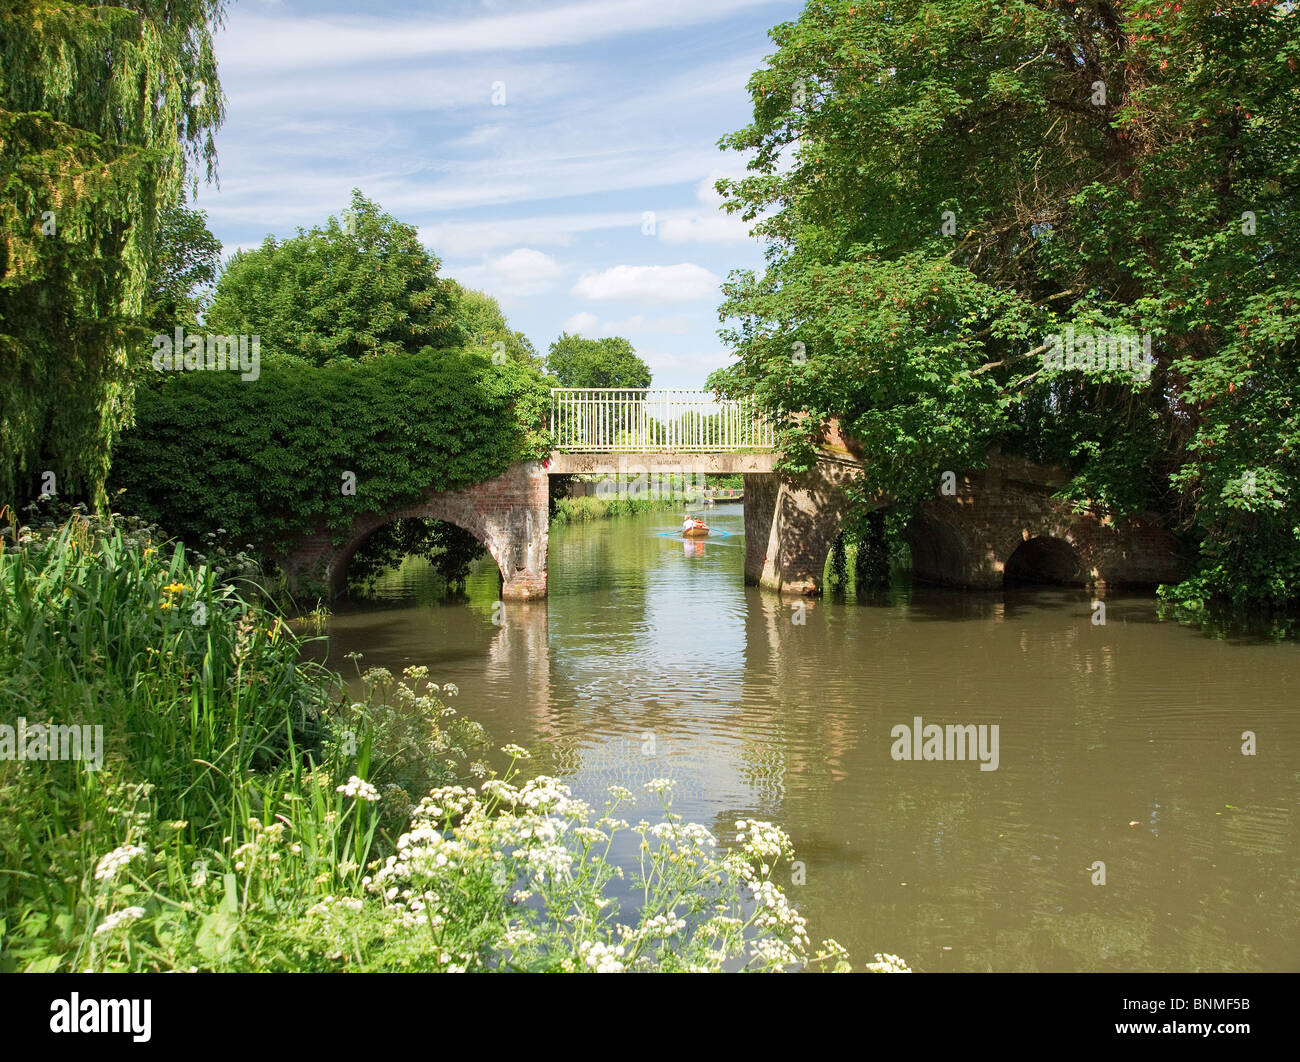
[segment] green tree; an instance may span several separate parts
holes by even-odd
[[[564,333],[550,345],[546,364],[547,370],[563,387],[582,388],[648,388],[652,379],[650,369],[636,354],[632,344],[623,337],[610,337],[599,339],[588,339],[575,334]]]
[[[215,282],[220,260],[221,242],[207,229],[206,214],[177,205],[165,212],[150,270],[147,300],[147,323],[152,332],[170,334],[177,325],[188,329],[196,326],[203,304],[202,290]]]
[[[222,21],[222,0],[120,0],[112,6],[62,0],[11,0],[0,8],[0,339],[0,499],[21,502],[41,490],[41,472],[55,472],[59,494],[103,502],[111,445],[132,414],[132,368],[147,361],[143,322],[151,261],[162,217],[202,168],[210,178],[215,162],[213,134],[225,114],[210,34]]]
[[[1300,149],[1299,15],[1292,3],[1033,2],[812,0],[798,19],[772,30],[778,50],[750,82],[755,121],[721,143],[750,154],[750,175],[718,186],[768,242],[768,270],[732,274],[722,312],[738,361],[710,380],[729,394],[750,393],[771,416],[809,413],[784,430],[792,466],[804,465],[830,416],[861,441],[869,458],[863,490],[890,490],[907,507],[932,494],[942,469],[977,465],[991,442],[1071,469],[1069,496],[1080,506],[1120,515],[1151,506],[1202,539],[1207,593],[1277,600],[1300,597],[1300,513],[1290,381],[1296,361],[1298,248],[1295,204]],[[1043,358],[1067,331],[1151,336],[1155,368],[1148,378],[1123,370],[1078,371]],[[1245,503],[1236,486],[1252,468],[1254,493]],[[1270,531],[1252,544],[1247,531],[1263,526]]]
[[[511,329],[498,301],[491,295],[475,289],[465,288],[449,279],[446,284],[452,288],[457,305],[457,317],[467,334],[469,342],[496,351],[495,343],[501,343],[501,351],[510,359],[541,368],[542,362],[533,345],[524,333]]]
[[[281,242],[269,236],[259,248],[235,254],[222,272],[205,323],[220,333],[258,335],[271,358],[288,355],[318,366],[340,359],[355,360],[379,354],[414,353],[427,346],[445,348],[463,344],[466,332],[457,321],[452,288],[438,277],[439,261],[420,243],[416,228],[398,221],[354,189],[350,209],[342,218],[330,217],[326,223]]]

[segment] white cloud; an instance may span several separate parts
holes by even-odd
[[[587,338],[599,338],[601,334],[599,320],[595,315],[584,311],[573,315],[567,319],[562,326],[562,331],[565,333],[581,335]]]
[[[386,64],[349,69],[345,75],[328,69],[314,71],[273,69],[254,79],[248,76],[231,78],[227,88],[228,110],[258,111],[269,114],[304,113],[338,115],[363,114],[393,114],[426,111],[465,112],[475,107],[499,114],[502,109],[490,107],[493,81],[503,80],[517,99],[542,107],[571,92],[577,83],[570,67],[559,63],[511,65],[485,76],[482,70],[461,65],[434,70],[418,67],[394,68]]]
[[[637,232],[641,223],[640,215],[629,211],[618,213],[551,215],[483,221],[448,222],[422,226],[419,230],[420,239],[438,254],[451,258],[493,250],[500,247],[525,242],[531,245],[571,245],[580,234],[592,231],[622,228]]]
[[[738,176],[734,173],[715,172],[698,183],[695,196],[705,209],[696,211],[670,211],[656,224],[656,233],[665,243],[704,242],[742,242],[750,239],[749,225],[737,215],[726,214],[720,209],[724,200],[713,187],[721,176]]]
[[[720,280],[712,271],[692,263],[680,263],[672,266],[641,266],[619,265],[598,273],[585,273],[572,288],[571,293],[594,301],[617,300],[634,300],[642,302],[678,302],[717,298]]]
[[[486,261],[480,265],[468,266],[448,271],[461,283],[504,299],[542,294],[552,289],[564,270],[553,257],[533,248],[518,248],[508,253]]]
[[[652,319],[639,314],[620,320],[602,321],[594,314],[584,311],[573,315],[564,322],[563,330],[590,338],[599,338],[617,335],[626,336],[649,334],[662,334],[683,335],[690,332],[691,321],[683,315]]]
[[[428,15],[405,19],[358,17],[289,18],[272,15],[251,15],[233,21],[218,39],[224,66],[233,70],[278,71],[307,67],[342,66],[377,60],[390,64],[404,59],[460,53],[514,51],[580,45],[657,29],[679,29],[724,18],[743,8],[762,6],[766,0],[622,0],[589,0],[541,10],[458,19]]]

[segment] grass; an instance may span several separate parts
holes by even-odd
[[[586,522],[651,512],[674,510],[680,511],[688,504],[681,499],[665,498],[643,498],[586,496],[577,498],[561,498],[557,500],[551,523],[560,525]]]
[[[75,515],[56,527],[9,527],[0,543],[0,705],[32,722],[102,725],[107,746],[101,770],[76,761],[0,758],[0,970],[54,971],[233,970],[654,970],[785,969],[810,964],[847,968],[844,950],[831,940],[813,949],[804,922],[772,878],[793,857],[789,839],[771,823],[740,821],[736,846],[723,846],[708,830],[672,814],[668,782],[649,783],[661,802],[659,822],[630,825],[616,816],[633,795],[616,787],[598,812],[553,778],[519,778],[526,750],[507,745],[510,766],[500,778],[483,761],[485,732],[448,706],[458,691],[412,666],[400,678],[374,667],[361,675],[364,697],[352,701],[340,675],[301,661],[302,642],[278,617],[242,595],[222,563],[193,556],[137,522]],[[638,865],[616,865],[608,855],[628,831],[637,835]],[[866,968],[897,969],[902,962],[886,955]]]

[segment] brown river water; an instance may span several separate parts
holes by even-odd
[[[673,811],[733,840],[736,818],[771,819],[791,834],[805,883],[784,882],[817,940],[832,936],[847,947],[856,966],[888,951],[927,971],[1300,970],[1300,813],[1300,645],[1218,637],[1157,619],[1153,596],[1108,594],[1105,625],[1095,625],[1087,591],[1044,587],[981,595],[898,583],[882,602],[820,599],[802,605],[743,584],[743,515],[740,506],[720,506],[708,518],[731,537],[690,544],[669,535],[680,519],[667,512],[551,529],[549,601],[497,606],[498,576],[489,562],[471,577],[467,600],[438,602],[428,568],[410,560],[381,582],[378,600],[341,602],[328,626],[328,663],[354,674],[347,652],[363,652],[362,666],[428,665],[432,679],[459,685],[455,708],[486,726],[495,744],[517,742],[533,750],[530,772],[558,775],[597,807],[611,784],[635,790],[654,777],[674,779]],[[926,725],[985,727],[984,759],[897,759],[918,717]],[[626,818],[655,817],[658,798],[643,791]],[[1243,755],[1244,731],[1254,733],[1255,755]]]

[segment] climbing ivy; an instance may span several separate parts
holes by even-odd
[[[413,354],[384,355],[321,367],[265,361],[255,381],[231,372],[164,373],[137,392],[136,422],[115,450],[111,483],[115,507],[156,521],[187,541],[197,543],[207,531],[232,548],[251,545],[266,558],[283,554],[301,534],[321,527],[341,539],[358,513],[386,511],[415,502],[425,489],[460,489],[502,473],[513,460],[541,458],[550,443],[541,426],[550,399],[546,384],[534,368],[513,361],[496,364],[485,349],[426,350]]]

